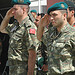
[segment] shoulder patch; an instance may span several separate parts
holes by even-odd
[[[72,26],[75,27],[75,25]]]
[[[35,32],[36,30],[31,28],[29,31],[30,34],[35,34]]]

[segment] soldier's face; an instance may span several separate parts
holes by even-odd
[[[38,16],[37,16],[34,22],[37,27],[38,27],[40,19],[42,18]]]
[[[63,23],[63,18],[61,12],[58,10],[54,11],[51,11],[50,14],[50,21],[51,21],[53,26],[58,27],[62,25]]]
[[[33,12],[30,14],[32,14],[34,18],[36,18],[37,14]]]
[[[15,5],[13,6],[14,12],[14,18],[18,20],[19,19],[22,17],[23,11],[21,7],[19,6],[21,5]]]
[[[68,13],[67,18],[68,23],[69,22],[73,14],[72,15],[72,11],[69,10],[69,7],[67,10]]]

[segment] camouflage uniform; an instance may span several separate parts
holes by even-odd
[[[48,52],[48,75],[70,75],[70,72],[69,74],[67,73],[71,71],[75,71],[75,67],[73,63],[74,60],[75,62],[75,54],[74,56],[75,52],[75,28],[71,26],[67,23],[67,25],[66,25],[62,28],[60,34],[55,27],[51,27],[51,29],[49,26],[49,30],[45,33],[47,34],[43,37],[43,42],[46,44]]]
[[[9,44],[10,42],[8,54],[9,68],[9,75],[27,75],[28,65],[28,50],[31,49],[35,49],[35,51],[37,47],[39,42],[38,41],[36,36],[36,32],[37,28],[36,27],[29,19],[29,17],[26,17],[19,26],[18,24],[17,26],[17,22],[15,25],[11,24],[10,26],[10,23],[6,29],[9,33],[10,37]]]
[[[47,61],[48,62],[47,56],[48,58],[47,48],[43,42],[41,41],[37,50],[37,61],[36,59],[37,63],[37,73],[35,74],[40,75],[47,75],[47,71],[44,71],[41,69],[43,65],[48,65]],[[46,32],[48,30],[45,26],[45,28],[44,32]]]
[[[31,13],[32,12],[28,12],[29,19],[33,22],[35,21],[35,19]]]

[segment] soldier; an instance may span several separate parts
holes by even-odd
[[[38,23],[40,20],[45,14],[43,13],[38,14],[40,13],[38,13],[36,17],[34,22],[37,27],[38,27]]]
[[[68,12],[67,20],[71,26],[75,27],[75,21],[74,12],[75,14],[74,7],[75,7],[73,2],[69,1],[65,1],[65,2],[68,6],[67,12]]]
[[[35,19],[31,13],[32,12],[28,12],[29,19],[34,23]]]
[[[13,7],[9,10],[8,11],[6,14],[6,15],[2,22],[0,27],[0,31],[3,32],[6,30],[10,37],[9,44],[8,56],[9,70],[9,75],[33,75],[35,65],[36,57],[36,49],[39,42],[37,39],[36,34],[37,27],[29,20],[28,14],[29,10],[29,6],[31,2],[28,0],[12,0]],[[11,17],[13,17],[14,15],[14,17],[19,23],[20,24],[16,23],[15,25],[13,24],[9,24],[9,21]]]
[[[75,60],[75,28],[69,25],[67,21],[67,13],[66,13],[68,6],[65,2],[58,2],[60,3],[56,3],[50,7],[49,6],[47,13],[49,14],[47,14],[40,20],[38,29],[37,33],[37,37],[40,41],[42,40],[47,47],[48,53],[48,75],[75,75],[75,68],[72,63],[73,60]],[[51,22],[53,26],[52,27],[49,25],[48,30],[45,34],[44,32],[45,35],[43,37],[43,33],[45,26],[49,24]]]
[[[47,75],[48,67],[47,62],[47,58],[48,52],[47,54],[47,49],[44,43],[41,41],[39,46],[37,50],[37,61],[36,59],[37,63],[36,61],[37,68],[36,73],[37,71],[36,75]],[[39,12],[34,22],[37,28],[38,26],[38,24],[40,20],[44,15],[44,13],[40,13],[39,15]],[[44,29],[47,30],[47,29],[48,28]]]
[[[37,15],[37,11],[36,10],[32,10],[30,11],[34,18],[35,19]]]

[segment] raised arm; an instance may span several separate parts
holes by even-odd
[[[40,42],[42,37],[43,36],[44,28],[44,27],[48,25],[49,25],[50,21],[49,19],[49,15],[45,14],[44,17],[43,16],[41,20],[40,20],[37,32],[37,38]]]
[[[5,29],[8,24],[11,17],[13,17],[13,12],[14,14],[13,9],[12,7],[10,10],[8,10],[0,26],[0,31],[4,33],[5,31]]]

